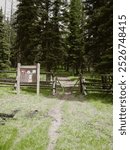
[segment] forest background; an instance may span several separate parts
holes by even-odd
[[[11,10],[11,14],[9,18],[5,17],[2,7],[0,13],[0,67],[2,70],[16,67],[18,62],[19,62],[25,65],[40,63],[43,68],[47,71],[55,71],[59,68],[63,68],[67,71],[71,71],[74,74],[83,73],[86,71],[92,71],[102,73],[112,73],[113,63],[113,0],[73,0],[69,1],[65,0],[18,0],[18,3],[16,11]]]

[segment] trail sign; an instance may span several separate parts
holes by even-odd
[[[20,82],[23,83],[36,83],[37,81],[37,68],[33,67],[35,68],[22,68],[24,67],[20,68]]]
[[[40,85],[40,64],[38,63],[37,65],[31,66],[21,66],[20,62],[19,64],[18,62],[17,69],[17,94],[21,93],[20,92],[20,84],[24,84],[27,85],[33,83],[35,84],[36,82],[37,88],[37,95],[39,95]]]

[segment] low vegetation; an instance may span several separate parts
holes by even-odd
[[[62,99],[64,102],[61,109],[62,117],[62,122],[58,132],[59,134],[55,149],[56,150],[76,150],[80,149],[89,150],[97,150],[111,150],[112,148],[112,97],[107,95],[90,95],[86,97],[82,96],[75,96],[71,95],[64,97],[64,96],[59,98],[47,96],[46,92],[42,94],[38,97],[31,90],[28,94],[25,89],[19,96],[14,93],[11,88],[0,88],[0,107],[1,105],[0,113],[4,113],[11,114],[14,110],[18,110],[14,118],[3,118],[5,119],[0,118],[0,149],[3,150],[46,150],[49,142],[49,138],[48,133],[50,127],[53,120],[48,114],[49,111]]]

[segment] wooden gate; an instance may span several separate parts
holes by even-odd
[[[79,77],[75,77],[75,80],[73,80],[70,76],[64,77],[58,76],[56,77],[57,81],[56,83],[57,89],[60,88],[62,89],[62,93],[69,94],[71,94],[77,92],[79,93],[80,91],[80,81]]]

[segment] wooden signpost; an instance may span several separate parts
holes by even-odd
[[[37,95],[39,95],[40,91],[40,64],[38,63],[37,65],[31,66],[23,66],[19,63],[18,62],[17,69],[17,94],[20,94],[20,85],[22,84],[26,84],[24,85],[33,83],[35,84],[36,82],[37,88]]]

